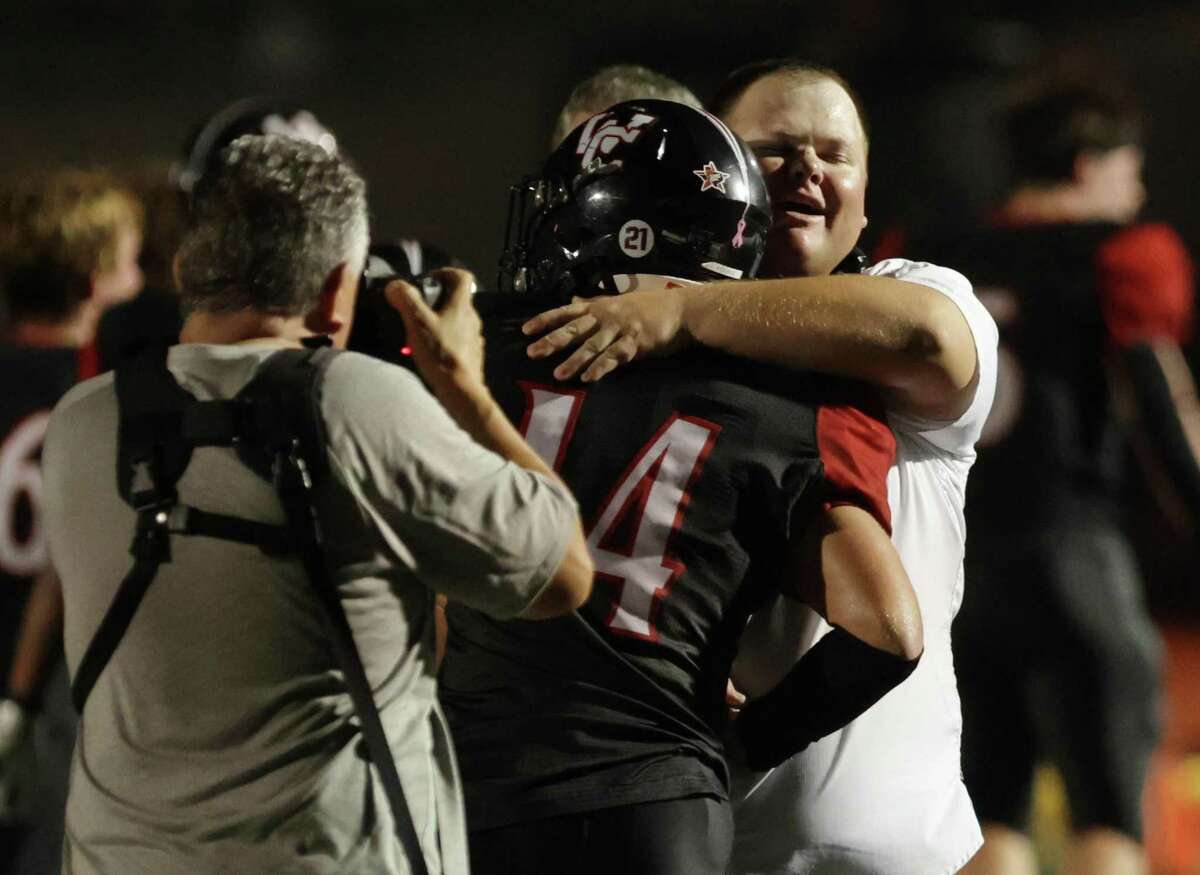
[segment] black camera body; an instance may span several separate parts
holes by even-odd
[[[385,288],[393,280],[402,279],[415,286],[429,306],[436,310],[443,304],[444,290],[438,278],[429,274],[414,275],[409,266],[409,260],[402,247],[394,244],[375,244],[370,247],[365,267],[360,279],[354,322],[348,342],[348,349],[410,368],[412,363],[407,351],[406,331],[402,318],[386,300]]]
[[[405,269],[396,269],[395,264],[407,265],[402,252],[398,252],[400,259],[395,258],[396,253],[385,251],[398,248],[388,245],[381,245],[370,249],[360,283],[360,300],[364,297],[383,297],[386,286],[395,279],[402,279],[415,286],[421,294],[426,304],[437,311],[442,301],[443,289],[440,279],[430,274],[423,274],[414,276]]]

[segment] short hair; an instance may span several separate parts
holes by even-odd
[[[1094,85],[1075,83],[1042,84],[1020,95],[1008,105],[1004,121],[1012,167],[1017,185],[1050,185],[1070,181],[1074,176],[1076,159],[1087,153],[1104,153],[1123,146],[1140,145],[1142,140],[1142,124],[1138,111],[1117,93]]]
[[[595,114],[617,103],[640,99],[661,99],[682,103],[702,110],[702,104],[690,89],[672,78],[640,65],[624,64],[602,68],[578,84],[572,91],[558,117],[554,128],[553,141],[555,145],[563,141],[575,126],[571,120],[580,113]]]
[[[798,58],[787,57],[761,60],[737,68],[726,77],[716,91],[710,103],[711,111],[726,121],[732,110],[750,87],[761,80],[778,74],[794,80],[797,85],[823,80],[831,81],[841,87],[849,97],[856,110],[864,138],[864,145],[869,144],[869,124],[862,100],[846,79],[833,69],[808,62]]]
[[[104,172],[69,168],[34,175],[8,184],[0,194],[0,271],[3,275],[7,308],[11,321],[33,320],[54,322],[69,318],[90,294],[93,276],[116,267],[121,234],[125,229],[140,233],[143,219],[142,207],[135,195]]]
[[[278,315],[295,316],[307,312],[315,303],[327,277],[343,261],[360,271],[369,245],[365,183],[346,160],[314,144],[279,135],[249,135],[238,138],[222,151],[214,171],[204,176],[194,195],[192,224],[185,235],[176,261],[183,310],[187,311],[227,312],[247,308]]]

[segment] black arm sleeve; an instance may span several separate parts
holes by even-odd
[[[1144,424],[1147,437],[1170,480],[1196,520],[1200,520],[1200,463],[1190,445],[1166,376],[1152,346],[1142,342],[1125,350],[1125,364],[1139,414]]]
[[[733,725],[745,750],[748,765],[755,770],[765,770],[778,765],[816,740],[842,727],[861,714],[912,673],[921,657],[909,661],[871,646],[837,626],[807,652],[777,686],[764,696],[749,702]]]

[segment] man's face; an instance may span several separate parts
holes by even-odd
[[[865,137],[854,102],[840,85],[827,79],[797,80],[785,74],[778,74],[756,81],[729,111],[726,121],[756,154],[772,200],[773,222],[760,275],[805,276],[829,274],[852,250],[866,224],[865,209],[867,162]]]

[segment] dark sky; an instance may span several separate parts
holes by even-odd
[[[369,180],[377,236],[418,235],[450,248],[490,278],[502,231],[507,186],[535,166],[544,151],[554,115],[574,83],[599,65],[623,61],[641,62],[684,80],[704,98],[730,67],[763,56],[796,53],[842,69],[863,94],[874,122],[870,211],[873,230],[897,219],[913,222],[979,208],[1004,177],[989,123],[989,106],[1002,83],[1024,64],[1085,58],[1091,66],[1125,80],[1150,112],[1149,210],[1179,226],[1194,249],[1200,246],[1200,214],[1191,204],[1200,179],[1192,147],[1198,137],[1200,14],[1185,3],[1082,2],[932,3],[850,0],[837,6],[797,0],[633,3],[298,2],[286,0],[198,3],[110,1],[81,4],[52,3],[0,12],[0,174],[54,162],[95,163],[121,170],[175,157],[199,120],[226,102],[250,94],[287,94],[307,105],[333,130]]]

